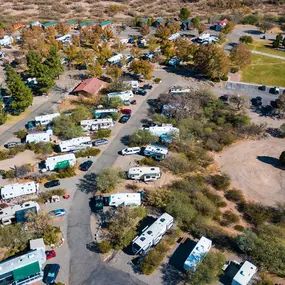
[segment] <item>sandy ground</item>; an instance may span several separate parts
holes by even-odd
[[[232,186],[242,190],[247,198],[254,201],[269,205],[273,205],[277,202],[285,202],[285,171],[278,168],[278,159],[281,152],[284,151],[284,139],[272,138],[256,141],[245,141],[237,143],[214,156],[222,171],[230,175],[232,182]]]

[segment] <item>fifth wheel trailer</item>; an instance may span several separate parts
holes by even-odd
[[[147,252],[151,247],[156,245],[162,238],[165,233],[172,227],[174,220],[172,216],[167,213],[164,213],[151,225],[143,230],[141,235],[136,237],[132,242],[132,250],[134,254],[143,254]]]
[[[3,200],[12,199],[22,196],[31,194],[35,194],[38,192],[39,188],[39,183],[36,183],[33,181],[29,182],[28,182],[20,184],[19,183],[6,185],[1,189],[1,197]]]
[[[119,207],[120,206],[140,206],[141,204],[141,194],[139,193],[117,193],[115,194],[111,194],[108,198],[108,202],[109,206]]]

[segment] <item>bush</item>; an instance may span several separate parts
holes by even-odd
[[[244,16],[242,19],[242,24],[257,25],[259,22],[259,16],[257,15],[246,15],[248,16]]]
[[[179,155],[175,156],[169,157],[164,160],[162,164],[175,174],[183,174],[189,172],[191,172],[197,170],[199,166],[197,162],[188,160],[184,155]]]
[[[135,146],[143,146],[154,142],[157,141],[157,137],[154,137],[149,131],[139,130],[137,131],[128,137],[128,144],[130,147]]]
[[[210,184],[212,184],[212,186],[218,190],[226,190],[230,185],[230,179],[228,175],[224,174],[220,175],[214,175],[210,177]]]
[[[153,82],[156,83],[160,83],[161,82],[161,78],[154,78]]]
[[[244,227],[241,225],[235,225],[234,228],[236,230],[242,232],[244,231]]]
[[[20,130],[14,133],[18,139],[19,138],[21,140],[23,140],[26,136],[28,132],[26,131],[28,130],[22,129],[24,130]]]
[[[142,166],[146,165],[149,166],[157,166],[158,164],[159,163],[152,158],[150,157],[144,157],[143,159],[139,160],[138,159],[138,164]]]
[[[226,199],[228,199],[230,201],[235,201],[233,202],[241,203],[245,201],[244,195],[243,195],[242,191],[235,189],[234,189],[227,191],[227,193],[225,195]]]
[[[97,189],[102,192],[106,193],[110,192],[115,189],[116,186],[121,182],[120,171],[121,170],[110,168],[106,168],[102,170],[101,170],[97,176]]]
[[[109,251],[113,248],[112,247],[109,241],[105,240],[104,240],[98,244],[98,248],[101,254],[102,252],[103,254],[106,253],[111,252]]]
[[[48,154],[53,153],[55,145],[56,144],[54,144],[50,142],[46,143],[44,142],[41,142],[37,143],[29,143],[27,144],[27,148],[33,151],[37,154]]]
[[[239,222],[239,220],[240,220],[238,215],[234,214],[232,211],[228,210],[229,211],[225,211],[222,216],[223,219],[220,224],[223,226],[228,226],[235,223]]]
[[[253,38],[251,36],[243,35],[245,36],[241,36],[239,39],[240,42],[244,43],[249,44],[253,43]]]
[[[101,139],[106,138],[111,136],[111,130],[107,129],[100,129],[92,135],[92,138],[95,139]]]
[[[68,178],[72,177],[76,175],[75,171],[75,167],[70,167],[70,166],[64,169],[60,169],[58,172],[58,177],[61,178]]]
[[[97,156],[100,152],[100,150],[96,148],[95,148],[90,147],[75,153],[76,158],[83,157],[90,157]]]
[[[43,240],[44,238],[44,242],[46,245],[57,244],[58,244],[60,240],[59,237],[60,232],[61,232],[59,228],[58,227],[54,227],[48,231],[44,233]]]
[[[223,75],[221,78],[222,81],[228,81],[228,76],[227,75]]]

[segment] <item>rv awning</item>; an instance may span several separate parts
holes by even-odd
[[[38,274],[41,270],[38,261],[35,262],[20,268],[14,270],[13,273],[14,281],[19,281],[27,278],[34,275]]]

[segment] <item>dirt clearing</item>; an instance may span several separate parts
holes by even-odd
[[[281,153],[285,148],[285,139],[272,138],[258,141],[245,141],[237,143],[214,156],[222,171],[230,175],[232,182],[232,187],[234,187],[242,190],[247,198],[254,201],[269,205],[273,205],[277,202],[285,202],[285,170],[280,169],[278,166],[278,160]]]

